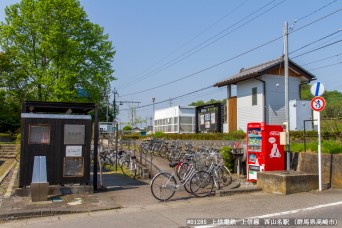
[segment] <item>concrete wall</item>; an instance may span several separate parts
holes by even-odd
[[[295,171],[268,171],[264,172],[258,172],[257,186],[262,188],[263,191],[273,193],[282,194],[286,195],[301,192],[306,192],[318,189],[318,174],[303,173]]]
[[[322,184],[327,184],[334,188],[342,188],[342,154],[332,154],[334,155],[326,154],[322,154]],[[297,171],[309,173],[318,174],[318,158],[317,153],[301,152],[303,153],[299,153],[298,164]]]

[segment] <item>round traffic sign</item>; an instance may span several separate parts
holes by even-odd
[[[313,96],[321,96],[324,92],[325,91],[324,86],[322,83],[318,82],[315,83],[315,84],[311,86],[310,91]]]
[[[323,110],[325,108],[326,102],[324,98],[319,96],[317,96],[313,98],[311,102],[311,107],[314,111],[318,111],[318,112]]]

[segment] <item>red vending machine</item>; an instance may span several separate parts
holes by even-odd
[[[248,123],[247,126],[247,177],[248,181],[255,182],[257,181],[257,171],[263,171],[284,170],[284,146],[280,146],[280,132],[283,132],[283,127],[280,125],[265,125],[264,122],[260,122],[256,123]]]

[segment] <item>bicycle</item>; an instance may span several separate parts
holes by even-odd
[[[138,174],[137,164],[136,161],[136,156],[133,154],[132,156],[132,151],[127,151],[129,152],[125,152],[124,156],[122,157],[122,161],[120,165],[120,167],[122,171],[122,173],[128,176],[133,175],[131,176],[135,179]],[[122,150],[121,152],[123,152]],[[119,153],[120,155],[120,152]]]
[[[224,164],[222,157],[218,152],[213,150],[208,154],[207,161],[211,163],[208,165],[206,170],[202,170],[195,173],[190,181],[190,189],[195,196],[202,197],[210,195],[212,191],[214,186],[218,189],[222,188],[221,187],[221,182],[224,186],[228,186],[232,181],[232,177],[230,172],[228,168]]]
[[[192,193],[190,189],[189,182],[192,177],[196,172],[196,170],[192,164],[190,164],[191,168],[189,167],[187,172],[184,176],[182,180],[180,180],[175,172],[172,173],[168,171],[163,171],[155,175],[151,181],[151,192],[153,196],[157,199],[161,201],[165,201],[170,199],[175,193],[177,191],[185,190],[189,193]],[[179,162],[172,162],[168,165],[172,168],[176,167],[178,163]]]

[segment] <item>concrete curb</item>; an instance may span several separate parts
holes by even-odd
[[[14,166],[15,166],[14,169],[13,174],[9,183],[8,187],[4,196],[4,198],[9,198],[11,196],[14,186],[17,174],[18,174],[19,168],[19,162],[18,165],[15,161]],[[11,169],[13,166],[12,164]]]
[[[239,187],[241,188],[237,188],[225,190],[218,190],[215,192],[215,196],[220,197],[234,195],[234,194],[249,193],[253,192],[262,191],[262,189],[258,187]]]
[[[16,159],[12,164],[5,172],[0,178],[0,184],[12,169],[13,167],[17,162]]]
[[[56,209],[52,208],[48,209],[25,210],[14,212],[8,213],[4,213],[0,214],[0,221],[4,221],[15,220],[31,218],[43,217],[68,214],[86,213],[100,211],[112,210],[116,209],[120,209],[123,207],[119,206],[106,206],[104,207],[99,207],[95,208],[88,210],[90,209]]]

